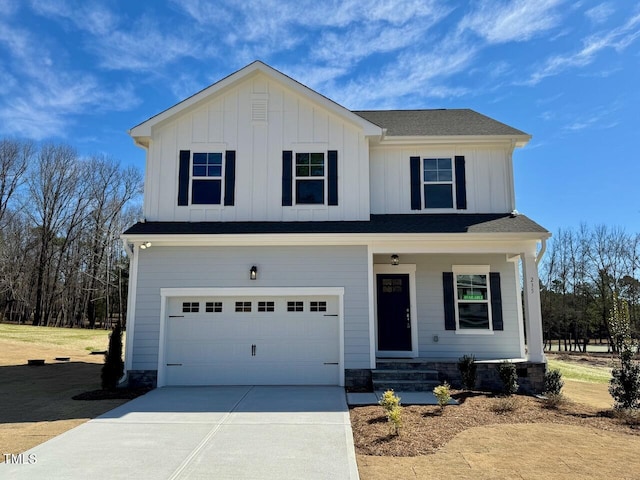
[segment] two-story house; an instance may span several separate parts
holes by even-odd
[[[147,151],[143,219],[122,235],[131,260],[125,365],[130,381],[162,385],[247,384],[325,384],[355,386],[368,385],[381,360],[430,362],[452,376],[459,356],[473,354],[490,368],[503,358],[519,362],[519,374],[530,388],[539,388],[544,365],[537,260],[550,233],[526,217],[515,213],[512,153],[531,139],[529,135],[471,110],[351,111],[259,61],[253,63],[131,129],[134,142]]]

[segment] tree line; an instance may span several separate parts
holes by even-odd
[[[98,324],[110,326],[112,319],[126,318],[126,303],[128,264],[119,236],[139,215],[138,201],[142,188],[142,176],[136,168],[123,166],[106,155],[81,156],[70,145],[49,143],[38,145],[31,141],[6,138],[0,140],[0,320],[46,326],[86,326],[93,328]]]
[[[560,230],[550,241],[548,250],[540,267],[541,301],[545,346],[550,347],[553,341],[565,350],[584,351],[591,340],[607,340],[611,350],[615,350],[611,328],[611,315],[616,297],[627,302],[633,335],[637,339],[640,328],[640,235],[627,233],[623,228],[601,225],[590,227],[584,224],[577,228]]]

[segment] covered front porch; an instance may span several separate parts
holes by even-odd
[[[543,349],[537,262],[543,252],[538,239],[498,240],[494,237],[472,241],[423,242],[419,245],[404,238],[397,238],[393,245],[374,245],[370,247],[370,310],[371,372],[347,372],[347,379],[360,376],[360,384],[363,380],[373,388],[400,388],[405,391],[430,389],[446,380],[455,384],[459,379],[457,360],[464,355],[473,355],[477,359],[479,387],[494,389],[500,386],[495,367],[507,359],[516,365],[522,389],[536,391],[542,387],[546,363]]]

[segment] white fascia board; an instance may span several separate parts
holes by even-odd
[[[154,126],[179,114],[218,93],[260,72],[278,81],[297,93],[310,99],[337,115],[362,128],[365,136],[382,136],[382,129],[376,125],[355,114],[346,108],[273,68],[258,60],[248,65],[162,112],[152,117],[129,130],[129,135],[133,137],[137,144],[144,144],[146,138],[150,138]]]
[[[523,147],[532,139],[531,135],[450,135],[446,136],[385,136],[374,146],[423,145],[468,145],[472,144],[477,145],[508,145],[518,147]]]
[[[368,246],[373,253],[501,253],[519,254],[525,251],[537,251],[537,245],[546,234],[540,233],[498,234],[482,233],[484,234],[243,234],[225,235],[221,234],[211,235],[135,235],[123,236],[129,243],[138,244],[148,241],[152,242],[152,247],[157,246],[308,246]]]

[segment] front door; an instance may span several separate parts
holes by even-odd
[[[377,274],[377,307],[378,351],[398,352],[403,351],[411,352],[412,348],[411,333],[410,290],[409,274]]]

